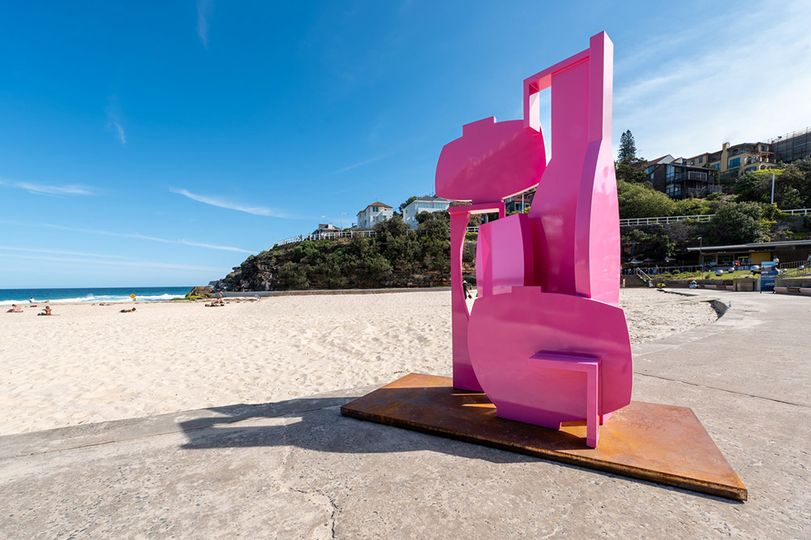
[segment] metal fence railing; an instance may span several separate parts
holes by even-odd
[[[794,277],[807,276],[811,275],[811,261],[806,260],[804,261],[797,261],[785,263],[781,262],[778,266],[781,276],[786,277]]]
[[[286,239],[276,242],[275,246],[280,246],[310,240],[334,240],[342,238],[352,238],[357,236],[364,237],[376,237],[376,231],[370,230],[343,230],[345,231],[331,232],[324,232],[307,235],[302,235]]]
[[[649,275],[640,268],[636,268],[635,271],[635,275],[637,276],[645,282],[650,288],[652,285],[653,279],[652,279],[650,275]]]
[[[701,214],[699,215],[663,216],[639,218],[630,218],[620,219],[620,227],[628,226],[651,225],[661,225],[686,221],[708,222],[716,214]],[[784,214],[793,215],[803,215],[801,216],[811,215],[811,208],[801,208],[795,209],[779,210]]]
[[[702,214],[700,215],[664,216],[640,218],[630,218],[620,219],[620,226],[659,225],[681,222],[690,220],[700,222],[708,222],[715,214]]]

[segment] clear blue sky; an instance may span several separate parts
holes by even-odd
[[[0,288],[205,284],[278,239],[311,231],[318,222],[351,223],[357,211],[375,199],[396,206],[410,195],[432,192],[435,161],[443,144],[460,135],[461,124],[492,115],[506,120],[520,115],[522,78],[586,47],[589,36],[605,28],[616,45],[614,142],[624,128],[634,131],[641,155],[688,155],[720,147],[720,142],[762,139],[811,125],[811,64],[810,11],[800,3],[740,2],[722,12],[718,3],[580,2],[437,2],[433,1],[233,2],[203,0],[182,2],[20,2],[0,7]]]

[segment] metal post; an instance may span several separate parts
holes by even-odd
[[[774,171],[771,176],[771,204],[774,204],[774,200],[775,180],[775,176]]]
[[[703,272],[704,271],[704,267],[703,250],[702,252],[703,246],[703,237],[699,235],[698,239],[700,243],[699,249],[700,257],[700,263],[701,271]]]

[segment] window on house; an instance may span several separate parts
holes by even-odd
[[[372,206],[372,210],[373,212],[377,212],[379,211],[379,207],[377,206]]]
[[[728,167],[731,168],[737,168],[739,167],[741,163],[741,158],[739,157],[735,157],[737,158],[733,158],[728,161]]]

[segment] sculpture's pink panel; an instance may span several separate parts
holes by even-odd
[[[552,157],[543,175],[529,215],[539,220],[541,229],[535,248],[537,257],[544,264],[543,273],[536,274],[545,291],[579,295],[594,298],[618,305],[620,260],[619,217],[610,135],[613,46],[604,32],[591,37],[590,48],[524,80],[525,121],[531,126],[536,121],[537,93],[551,87],[552,95]]]
[[[540,287],[514,287],[511,293],[477,299],[471,314],[468,331],[468,346],[476,376],[501,417],[558,429],[560,422],[585,419],[587,399],[586,378],[579,373],[565,370],[550,370],[531,358],[537,354],[590,357],[600,360],[598,413],[606,414],[630,403],[632,383],[631,348],[623,310],[614,306],[582,297],[541,292]]]
[[[452,319],[452,366],[454,387],[463,390],[480,392],[482,389],[475,375],[469,356],[467,338],[469,315],[463,290],[462,259],[463,244],[467,225],[469,221],[469,214],[467,210],[457,207],[450,210],[451,227],[451,297]]]
[[[591,38],[589,69],[589,97],[588,142],[581,179],[575,237],[576,269],[576,288],[579,294],[617,305],[619,301],[620,247],[619,213],[617,191],[611,144],[611,120],[613,65],[613,45],[604,33]]]
[[[479,298],[495,294],[509,293],[513,286],[521,286],[532,283],[533,256],[532,243],[527,215],[517,214],[509,217],[484,224],[479,227],[476,256],[477,287]]]
[[[437,195],[454,200],[471,200],[475,203],[497,201],[535,186],[544,170],[546,163],[543,136],[537,129],[525,126],[522,121],[496,122],[494,116],[463,126],[463,136],[443,146],[437,167],[435,187]]]

